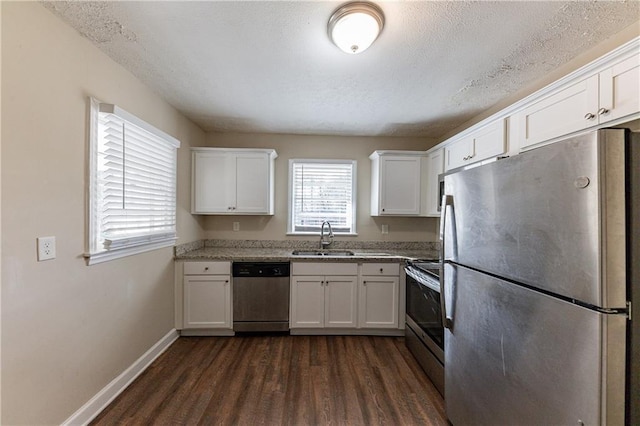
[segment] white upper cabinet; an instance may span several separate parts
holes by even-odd
[[[531,105],[515,115],[520,133],[519,137],[521,148],[535,144],[566,134],[586,128],[592,125],[592,120],[597,119],[596,113],[598,109],[598,76],[594,75],[571,85]]]
[[[621,61],[597,73],[570,84],[558,90],[516,113],[514,117],[517,122],[520,149],[594,126],[605,124],[640,112],[640,56],[636,55]]]
[[[505,119],[499,119],[488,124],[450,143],[445,146],[445,170],[449,170],[502,155],[506,152],[506,142]]]
[[[427,169],[427,179],[425,183],[426,209],[426,216],[439,216],[438,207],[440,203],[439,190],[439,175],[444,172],[444,147],[430,153],[428,157]]]
[[[421,215],[421,188],[422,162],[426,160],[426,152],[406,151],[375,151],[370,157],[372,162],[371,191],[371,216],[392,215],[417,216]]]
[[[254,215],[274,215],[274,161],[278,154],[273,150],[247,149],[202,148],[192,148],[192,214],[231,214]]]
[[[437,151],[445,149],[444,166],[445,171],[507,154],[516,155],[523,150],[536,147],[544,143],[551,143],[577,132],[596,129],[607,126],[617,126],[640,118],[640,36],[632,40],[568,75],[556,81],[523,99],[496,113],[459,134],[452,137],[427,152],[436,156]],[[435,215],[432,187],[435,188],[430,164],[427,194],[426,215]]]
[[[619,119],[640,112],[640,55],[637,55],[620,62],[609,68],[603,71],[599,75],[599,81],[600,85],[599,90],[600,94],[598,115],[601,123]]]

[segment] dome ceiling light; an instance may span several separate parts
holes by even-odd
[[[379,7],[372,3],[366,2],[351,2],[339,7],[332,15],[328,23],[328,33],[330,38],[335,45],[346,53],[353,54],[361,53],[369,47],[376,39],[383,28],[384,24],[384,16],[382,11]]]

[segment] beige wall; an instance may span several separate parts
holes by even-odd
[[[290,238],[314,240],[318,237],[286,237],[288,206],[288,162],[290,158],[357,159],[357,237],[337,237],[337,239],[353,240],[424,241],[435,241],[437,220],[432,218],[370,217],[370,176],[371,172],[369,156],[374,150],[426,150],[434,144],[433,140],[421,138],[307,136],[293,135],[239,134],[222,134],[210,133],[207,137],[207,146],[216,147],[273,148],[278,154],[275,169],[275,215],[271,217],[267,216],[205,216],[204,227],[206,238],[237,239],[280,240]],[[381,234],[381,224],[389,224],[389,234]],[[232,222],[240,222],[240,231],[236,232],[232,231]]]
[[[2,106],[2,191],[2,413],[1,424],[59,424],[71,415],[173,328],[173,261],[171,247],[89,267],[82,257],[85,245],[85,159],[87,152],[87,97],[92,96],[118,105],[181,140],[178,183],[178,231],[181,243],[201,238],[202,231],[198,219],[189,215],[189,145],[204,145],[205,133],[184,118],[131,75],[36,2],[2,2]],[[36,237],[49,235],[57,237],[57,259],[43,262],[36,261]]]

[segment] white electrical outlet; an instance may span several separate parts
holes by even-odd
[[[233,231],[239,231],[240,229],[240,223],[238,222],[233,222]]]
[[[37,238],[38,257],[38,261],[42,261],[46,260],[55,259],[56,255],[56,245],[55,236],[51,236],[49,237],[41,237]]]
[[[389,232],[389,226],[387,224],[383,224],[381,227],[381,233],[384,234],[388,234]]]

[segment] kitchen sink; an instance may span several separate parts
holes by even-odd
[[[312,257],[318,256],[318,257],[322,256],[326,256],[330,257],[331,256],[338,257],[353,256],[355,252],[349,251],[331,251],[309,250],[294,250],[292,253],[293,256],[303,256]]]

